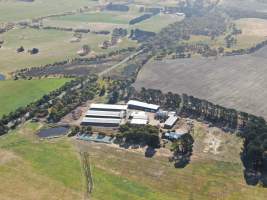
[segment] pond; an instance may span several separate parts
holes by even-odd
[[[66,135],[68,133],[69,129],[68,127],[53,127],[51,128],[43,129],[39,131],[38,136],[42,138],[47,138],[61,136]]]
[[[0,81],[3,80],[5,80],[5,76],[1,74],[0,75]]]

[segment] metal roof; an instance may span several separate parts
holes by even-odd
[[[84,119],[83,117],[82,123],[92,123],[107,124],[119,124],[121,123],[121,119],[107,118],[93,118],[85,117]]]
[[[123,105],[109,104],[98,104],[92,103],[94,104],[91,104],[90,108],[93,109],[101,109],[105,110],[103,109],[112,110],[127,110],[127,105]]]
[[[115,112],[116,111],[103,111],[93,110],[89,110],[86,112],[86,116],[89,117],[89,116],[92,117],[108,117],[115,118],[113,117],[118,118],[123,118],[123,112],[119,111]]]
[[[184,134],[173,132],[167,133],[169,132],[165,133],[165,136],[172,139],[179,139],[183,134],[184,136]]]
[[[136,118],[132,119],[130,123],[133,124],[142,125],[146,125],[148,122],[148,120],[144,119],[134,119]]]
[[[165,121],[164,125],[171,126],[172,126],[177,122],[178,118],[177,116],[173,115],[172,115]]]
[[[160,106],[158,105],[153,104],[149,104],[147,103],[134,100],[130,100],[128,103],[128,105],[131,105],[145,108],[153,110],[158,110]]]
[[[143,111],[134,111],[136,112],[132,112],[130,116],[135,119],[142,119],[147,120],[148,118],[147,114]]]

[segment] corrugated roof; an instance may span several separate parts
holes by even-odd
[[[127,105],[123,105],[109,104],[91,104],[90,108],[93,109],[100,109],[115,110],[127,110]]]
[[[82,123],[92,123],[107,124],[119,124],[121,123],[121,119],[107,118],[92,118],[87,117],[83,118],[83,119]]]
[[[149,104],[147,103],[134,100],[130,100],[128,103],[128,105],[131,105],[145,108],[154,110],[158,110],[160,106],[158,105],[153,104]]]
[[[130,123],[133,124],[142,125],[146,125],[148,122],[148,120],[142,119],[132,119]]]
[[[147,120],[148,118],[147,114],[143,111],[135,111],[137,112],[132,112],[131,115],[132,118],[137,119],[142,119]]]
[[[174,115],[172,115],[165,121],[164,125],[171,126],[173,126],[176,122],[178,119],[178,117]]]
[[[169,132],[171,133],[165,133],[165,136],[172,139],[178,139],[184,134],[173,132]]]
[[[122,118],[123,116],[123,112],[119,111],[118,112],[110,111],[104,111],[92,110],[88,110],[86,114],[86,116],[97,117],[97,116],[102,117],[109,117]]]

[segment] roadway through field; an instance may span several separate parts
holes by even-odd
[[[138,51],[131,55],[127,57],[123,60],[109,68],[103,71],[98,74],[100,77],[104,77],[103,76],[108,74],[108,73],[122,65],[127,62],[131,60],[140,54],[145,50],[142,49]]]

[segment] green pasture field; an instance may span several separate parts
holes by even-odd
[[[76,1],[70,0],[36,0],[33,2],[25,2],[14,0],[9,0],[5,1],[0,1],[0,22],[8,22],[34,18],[53,14],[62,13],[68,11],[72,11],[80,8],[86,6],[92,6],[97,5],[98,2],[93,0],[74,0]]]
[[[1,173],[0,179],[2,187],[0,189],[1,199],[15,199],[26,200],[30,199],[43,200],[49,199],[54,200],[62,199],[66,200],[83,199],[83,175],[79,159],[79,155],[67,139],[60,139],[49,141],[40,140],[35,134],[36,132],[41,126],[40,124],[28,123],[20,128],[4,136],[0,137],[0,175]]]
[[[89,152],[91,169],[93,181],[93,191],[89,199],[96,200],[160,200],[189,200],[212,200],[216,199],[229,200],[260,200],[265,199],[267,192],[265,188],[249,186],[244,181],[241,162],[239,157],[239,153],[242,146],[242,140],[234,135],[224,133],[218,130],[208,130],[200,123],[195,124],[193,135],[195,140],[193,153],[190,164],[184,168],[176,169],[173,164],[168,162],[168,150],[158,150],[153,158],[144,158],[144,152],[137,150],[127,150],[104,144],[76,141],[66,138],[62,138],[51,140],[41,140],[35,135],[42,125],[38,123],[26,123],[25,125],[0,138],[0,178],[1,184],[0,193],[4,199],[50,199],[54,200],[59,199],[67,200],[82,199],[84,192],[84,180],[77,152],[81,150]],[[210,141],[219,141],[215,153]]]
[[[190,199],[195,200],[212,200],[216,199],[227,200],[261,200],[266,198],[267,194],[267,190],[258,186],[254,187],[246,185],[243,175],[243,170],[239,155],[242,144],[242,140],[233,135],[215,131],[212,135],[220,142],[218,148],[218,153],[214,153],[211,149],[206,150],[210,145],[209,135],[201,125],[197,125],[193,135],[195,139],[194,151],[191,162],[185,168],[175,169],[172,164],[168,162],[168,157],[163,152],[159,152],[152,158],[145,158],[143,153],[111,147],[107,145],[95,144],[86,145],[91,156],[92,174],[94,182],[94,189],[92,195],[92,200],[104,200],[108,199],[113,200],[121,200],[125,199],[130,200],[186,200]]]
[[[152,18],[145,20],[139,23],[132,26],[131,27],[137,28],[142,30],[154,32],[158,32],[163,28],[169,25],[170,24],[180,21],[184,18],[179,16],[168,14],[160,14],[162,15],[157,15],[152,17]]]
[[[27,28],[28,29],[15,29],[3,34],[2,38],[5,42],[3,46],[0,50],[1,57],[0,58],[0,73],[7,75],[15,70],[24,68],[29,67],[39,66],[77,57],[78,57],[77,52],[82,46],[86,44],[89,45],[94,53],[104,53],[104,52],[120,48],[128,47],[127,45],[136,46],[135,42],[132,42],[125,38],[123,41],[113,48],[107,49],[108,50],[101,49],[99,45],[105,40],[109,40],[111,36],[92,34],[93,33],[84,34],[80,42],[72,43],[70,41],[73,37],[73,33],[55,30],[39,30]],[[30,55],[27,50],[33,48],[39,48],[39,53],[34,55]],[[16,51],[20,46],[23,46],[26,52],[18,53]]]
[[[43,95],[48,93],[58,88],[71,79],[60,78],[62,79],[52,79],[30,80],[22,80],[14,81],[12,80],[0,81],[0,116],[1,117],[2,115],[10,113],[11,111],[15,111],[18,107],[21,107],[26,105],[42,97]]]

